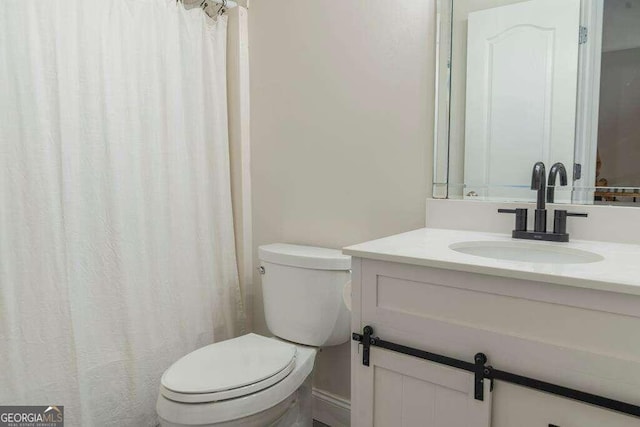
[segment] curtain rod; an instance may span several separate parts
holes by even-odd
[[[232,0],[228,0],[225,2],[222,1],[224,0],[206,0],[212,3],[219,4],[221,5],[224,4],[226,8],[233,8],[238,6],[238,4],[237,2]]]
[[[237,1],[229,0],[191,0],[177,0],[175,1],[189,6],[193,6],[198,5],[201,7],[206,3],[222,5],[228,8],[232,8],[238,6]]]
[[[200,8],[204,10],[211,16],[210,12],[207,10],[209,6],[218,5],[218,14],[224,13],[225,10],[239,6],[237,2],[232,0],[176,0],[176,3],[181,3],[186,6],[194,6],[199,4]]]
[[[238,3],[232,0],[176,0],[176,4],[181,3],[185,7],[190,9],[195,6],[199,3],[202,10],[211,18],[215,19],[216,15],[224,15],[228,9],[238,6]]]

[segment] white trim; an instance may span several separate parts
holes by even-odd
[[[572,203],[593,203],[593,188],[595,184],[595,176],[598,130],[599,106],[600,76],[602,41],[603,0],[582,0],[581,11],[581,26],[587,27],[588,31],[587,43],[580,45],[577,102],[576,126],[575,163],[582,164],[582,179],[574,181],[573,185],[579,189],[575,190],[572,199]],[[572,164],[568,173],[572,173]],[[581,189],[586,187],[591,189]]]
[[[346,399],[325,391],[313,388],[312,393],[312,405],[313,419],[332,427],[350,427],[350,402]]]
[[[366,325],[361,322],[362,302],[362,285],[361,272],[362,262],[361,258],[356,257],[352,257],[352,288],[351,292],[352,296],[351,307],[351,331],[360,331]],[[350,423],[357,426],[360,413],[358,411],[362,406],[358,398],[358,394],[353,392],[363,380],[362,375],[362,367],[361,360],[358,356],[360,352],[360,343],[351,339],[351,391],[350,396],[352,409]]]

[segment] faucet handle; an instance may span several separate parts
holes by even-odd
[[[517,208],[515,209],[498,209],[498,213],[508,213],[516,215],[515,231],[526,231],[527,227],[527,222],[528,210],[524,208]]]
[[[566,234],[566,229],[567,217],[588,217],[588,213],[579,213],[569,212],[565,210],[554,210],[554,234]]]

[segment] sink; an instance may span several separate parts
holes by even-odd
[[[600,261],[604,259],[601,255],[595,253],[568,247],[547,244],[523,242],[497,241],[471,241],[451,244],[449,248],[458,252],[470,255],[503,260],[536,263],[561,264],[577,264],[592,263]]]

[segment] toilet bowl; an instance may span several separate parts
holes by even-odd
[[[186,426],[247,427],[282,426],[311,426],[311,389],[310,380],[318,347],[337,345],[349,340],[350,314],[343,299],[343,292],[350,279],[350,258],[337,250],[285,244],[274,244],[259,247],[261,265],[264,307],[267,326],[276,337],[267,337],[251,333],[229,340],[205,346],[186,355],[169,367],[162,376],[157,408],[161,426],[170,427]]]

